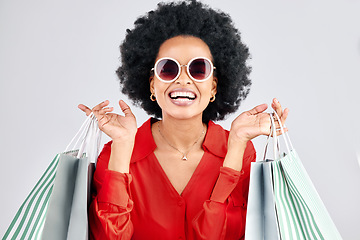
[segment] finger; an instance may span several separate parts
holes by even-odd
[[[289,110],[288,108],[285,108],[281,117],[280,117],[282,124],[284,124],[288,116]]]
[[[280,125],[275,123],[274,129],[275,127],[276,135],[278,136],[282,135],[283,132],[284,132],[284,133],[289,131],[287,127],[283,127],[283,131],[282,130],[280,126]],[[269,136],[273,137],[274,135],[274,134],[271,128],[270,131],[271,135]]]
[[[105,112],[101,110],[106,107],[109,103],[109,102],[110,101],[106,100],[97,105],[92,109],[92,113],[93,112],[95,116],[98,120],[99,121],[104,117],[105,113]]]
[[[133,116],[133,114],[129,106],[122,100],[120,100],[119,103],[119,105],[122,111],[125,115],[125,117]]]
[[[113,111],[113,107],[106,107],[98,111],[98,114],[101,115],[105,115],[105,114]]]
[[[89,116],[91,113],[92,112],[91,109],[86,106],[82,104],[80,104],[79,103],[78,108],[84,112],[85,112],[86,116]]]
[[[248,111],[247,112],[252,115],[256,115],[256,114],[264,112],[268,107],[267,104],[264,103],[264,104],[259,105]]]
[[[281,105],[277,99],[275,97],[272,104],[272,106],[280,118],[281,123],[284,125],[288,115],[289,111],[288,107],[287,109],[286,107],[282,112],[282,108]],[[278,120],[276,117],[275,120]]]
[[[102,121],[108,113],[109,113],[113,111],[113,107],[106,107],[98,111],[94,111],[94,113],[95,117],[99,120],[97,121]]]
[[[275,98],[274,97],[272,104],[272,108],[274,109],[280,118],[282,115],[282,108],[280,102]],[[276,118],[275,118],[276,120],[278,119]]]
[[[91,110],[93,111],[98,111],[105,107],[109,105],[109,101],[107,100],[104,101],[97,105]]]
[[[99,126],[103,127],[105,125],[109,122],[115,117],[118,116],[117,114],[113,113],[109,113],[105,115],[102,115],[102,116],[98,121]]]
[[[276,121],[275,123],[274,121],[274,126],[276,130],[277,131],[281,131],[281,128],[282,126],[284,130],[286,128],[282,123],[280,127],[280,125],[278,121]]]
[[[286,120],[288,116],[289,110],[288,108],[285,108],[281,115],[279,115],[280,119],[282,125],[285,125]],[[278,124],[279,122],[276,116],[274,119],[276,124],[277,123]]]
[[[276,135],[277,133],[277,136],[283,135],[281,134],[283,133],[280,128],[277,128]],[[288,128],[285,127],[284,129],[283,127],[284,133],[288,132]]]

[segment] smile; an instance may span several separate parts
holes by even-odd
[[[196,96],[193,92],[171,92],[169,95],[171,99],[182,99],[187,100],[185,99],[193,100],[197,97]]]
[[[169,97],[170,97],[172,103],[179,106],[188,106],[194,103],[194,102],[197,97],[197,95],[192,90],[188,89],[175,89],[169,93]]]

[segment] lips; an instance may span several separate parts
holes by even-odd
[[[197,96],[195,92],[189,89],[185,89],[181,88],[183,89],[176,89],[172,90],[169,94],[169,96],[172,102],[177,105],[183,106],[187,106],[193,103]]]

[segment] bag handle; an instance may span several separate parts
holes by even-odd
[[[101,138],[101,130],[99,129],[97,120],[94,114],[92,112],[86,119],[78,131],[67,146],[65,152],[73,150],[78,150],[77,157],[79,159],[85,152],[90,162],[96,163],[100,148]]]
[[[271,126],[271,130],[273,138],[273,143],[274,159],[276,156],[280,157],[280,151],[279,140],[277,134],[277,132],[275,126],[275,122],[273,116],[275,116],[270,114]]]
[[[96,164],[99,154],[101,139],[101,133],[102,133],[98,126],[98,122],[96,118],[94,116],[91,121],[88,133],[85,139],[85,143],[83,147],[84,148],[80,150],[78,154],[78,158],[79,157],[83,154],[81,152],[85,151],[87,153],[88,159]]]
[[[272,134],[273,138],[273,146],[274,158],[276,158],[276,156],[281,157],[280,150],[280,142],[279,137],[281,137],[277,135],[277,130],[275,126],[275,116],[278,121],[280,126],[280,129],[281,133],[284,137],[284,141],[288,152],[289,153],[294,149],[289,136],[288,134],[289,133],[284,131],[284,127],[286,126],[281,123],[280,118],[276,112],[274,111],[271,115],[270,113],[271,128],[270,133],[267,139],[264,152],[263,161],[265,161],[267,150],[270,141],[270,137]]]
[[[289,154],[293,149],[294,149],[288,133],[289,132],[285,132],[284,129],[285,125],[283,125],[280,119],[280,118],[276,112],[277,111],[274,111],[272,116],[276,117],[280,127],[281,132],[284,137],[284,141]],[[275,128],[274,118],[270,118],[272,119],[272,128]],[[278,142],[278,139],[277,140]]]
[[[265,161],[268,145],[269,145],[272,134],[273,136],[273,131],[274,127],[272,125],[274,124],[271,124],[270,132],[267,138],[266,145],[265,143],[265,148],[263,157],[263,161]],[[277,140],[276,142],[277,138],[273,138],[274,140],[274,145],[273,143],[274,151],[274,157],[275,157],[277,152],[279,152],[279,148],[280,148],[278,141]],[[272,117],[273,116],[269,115],[270,119],[270,121],[273,121]],[[276,131],[275,134],[276,136]],[[277,151],[276,149],[277,147]]]
[[[85,135],[87,133],[91,123],[91,121],[95,114],[91,113],[92,114],[88,115],[86,119],[83,123],[78,131],[67,146],[64,151],[65,152],[67,152],[71,150],[77,149],[81,146],[79,146],[79,141],[85,137],[81,135]],[[76,141],[75,143],[73,142]]]

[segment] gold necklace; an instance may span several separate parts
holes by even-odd
[[[187,155],[190,151],[200,139],[205,132],[205,127],[204,127],[202,132],[198,139],[192,144],[190,148],[186,151],[185,152],[181,151],[170,143],[165,137],[162,133],[160,129],[160,121],[158,124],[158,130],[161,136],[166,142],[167,144],[179,152],[183,155],[182,160],[186,161],[188,160]]]

